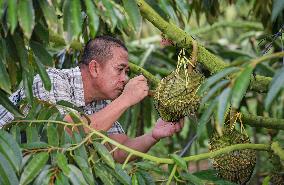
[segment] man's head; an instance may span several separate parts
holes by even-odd
[[[124,87],[128,80],[127,74],[129,70],[128,63],[128,53],[127,49],[123,43],[119,40],[115,38],[108,36],[101,36],[91,40],[86,44],[81,61],[81,66],[82,72],[88,73],[89,78],[87,84],[92,87],[89,87],[83,90],[91,91],[86,93],[90,94],[94,99],[114,99],[118,97],[121,93]]]

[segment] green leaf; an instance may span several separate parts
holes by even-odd
[[[23,170],[23,169],[30,160],[32,158],[33,154],[29,154],[27,155],[26,155],[23,157],[20,169],[21,169],[21,173]]]
[[[99,177],[100,179],[103,183],[103,184],[108,185],[114,185],[114,180],[111,173],[109,173],[105,166],[103,164],[96,162],[98,163],[95,163],[93,168],[95,173],[96,177]]]
[[[57,163],[58,167],[62,170],[63,174],[68,177],[72,184],[78,184],[82,185],[87,184],[83,177],[82,172],[76,167],[72,165],[68,164],[68,163],[67,159],[65,155],[61,153],[57,153],[56,157],[57,161]]]
[[[68,166],[67,167],[68,163],[66,156],[62,153],[57,153],[56,158],[57,163],[58,167],[62,170],[65,175],[68,176],[70,174],[70,170]]]
[[[112,168],[115,169],[115,163],[111,155],[105,146],[100,143],[96,142],[93,142],[93,146],[94,146],[96,150],[99,154],[104,162]]]
[[[11,113],[16,117],[20,117],[23,118],[24,116],[18,109],[8,98],[4,92],[0,89],[0,104]]]
[[[134,185],[139,185],[137,176],[135,175],[137,174],[133,174],[131,180],[131,184]]]
[[[25,94],[27,98],[30,105],[33,105],[33,97],[32,84],[32,80],[34,79],[31,79],[33,75],[28,72],[24,70],[23,69],[22,74],[23,82]]]
[[[56,177],[55,185],[69,185],[70,184],[67,177],[61,172],[62,173],[59,173]]]
[[[77,164],[81,170],[83,174],[83,175],[88,183],[89,184],[95,184],[92,171],[88,163],[87,159],[85,159],[80,156],[74,156],[74,158]]]
[[[19,172],[22,160],[22,153],[21,153],[19,145],[16,143],[12,136],[4,131],[0,130],[0,151],[6,158],[10,163],[14,169],[17,173]]]
[[[49,178],[50,180],[51,165],[45,165],[35,180],[33,184],[34,185],[43,185],[45,180],[45,178]]]
[[[127,174],[125,170],[122,169],[122,165],[118,164],[115,166],[115,170],[113,170],[114,172],[113,174],[122,184],[127,185],[131,183],[131,177]]]
[[[276,73],[277,74],[273,77],[269,90],[265,99],[265,109],[268,110],[269,110],[271,106],[273,101],[277,96],[282,89],[283,89],[284,83],[284,67],[282,67],[280,71]]]
[[[217,104],[217,100],[215,98],[210,104],[206,110],[204,111],[203,112],[203,113],[199,121],[197,128],[197,136],[199,139],[204,132],[206,127],[206,124],[210,118],[210,117],[215,109],[215,108]]]
[[[135,163],[136,166],[141,169],[149,171],[153,171],[161,175],[168,175],[167,173],[156,164],[151,163],[147,162],[139,162]]]
[[[223,91],[219,96],[218,101],[218,106],[217,111],[218,109],[217,117],[217,121],[219,124],[223,124],[224,120],[225,120],[224,116],[228,106],[227,107],[230,98],[231,92],[231,88],[229,87],[224,90]]]
[[[180,175],[182,176],[181,177],[184,179],[189,181],[189,182],[194,184],[195,185],[204,185],[204,181],[203,183],[202,179],[199,178],[192,174],[188,173],[184,173]]]
[[[23,185],[28,184],[33,181],[36,176],[37,176],[48,160],[49,156],[50,155],[46,152],[40,152],[42,153],[35,154],[31,160],[24,169],[23,173],[21,175],[20,181],[20,185]]]
[[[1,58],[1,55],[0,57],[0,89],[2,89],[8,93],[11,94],[11,84],[10,80],[9,75],[7,72],[5,62],[4,64],[4,59]]]
[[[38,0],[40,7],[42,11],[47,24],[49,28],[52,32],[57,33],[58,29],[58,21],[56,13],[54,8],[55,6],[49,2],[51,2],[52,1],[44,0]]]
[[[149,185],[155,185],[155,182],[152,176],[147,172],[143,170],[140,170],[136,172],[140,174],[141,174],[144,179],[146,184]]]
[[[146,183],[142,175],[138,172],[135,173],[135,174],[137,178],[138,182],[139,185],[149,185],[147,184]]]
[[[94,38],[96,35],[99,27],[99,23],[100,21],[98,15],[96,13],[96,9],[92,0],[85,0],[84,3],[85,1],[86,9],[86,14],[87,12],[89,26],[90,32],[91,37]]]
[[[281,13],[284,8],[284,1],[282,0],[273,0],[273,6],[272,10],[271,17],[272,22],[274,22],[276,19]]]
[[[0,0],[0,18],[1,18],[5,10],[5,8],[6,0]]]
[[[37,58],[35,63],[37,67],[39,74],[43,83],[44,87],[47,91],[50,91],[51,89],[51,85],[52,87],[51,81],[45,67],[42,64]]]
[[[270,185],[270,182],[269,184],[271,177],[269,176],[267,176],[263,179],[262,184],[263,185]]]
[[[188,170],[186,162],[183,158],[175,154],[170,154],[169,156],[171,157],[178,166],[187,171]]]
[[[32,149],[47,148],[49,145],[47,143],[39,141],[35,141],[37,142],[33,142],[21,144],[21,148],[28,149]]]
[[[222,80],[209,90],[207,94],[203,97],[201,103],[199,104],[203,105],[204,104],[214,96],[218,90],[220,90],[224,87],[229,84],[230,81],[228,80]]]
[[[23,30],[24,34],[28,39],[30,38],[33,31],[33,29],[35,25],[35,15],[32,1],[28,0],[20,0],[18,4],[18,15],[19,23],[21,27]]]
[[[15,33],[13,36],[13,41],[15,42],[10,44],[16,44],[11,46],[11,47],[15,46],[15,48],[10,48],[14,50],[15,50],[16,47],[16,53],[19,57],[20,62],[22,69],[23,69],[27,72],[29,72],[28,56],[24,41],[23,39],[19,34]],[[16,59],[18,58],[13,58]],[[11,54],[13,54],[12,52]]]
[[[59,138],[56,125],[54,124],[47,124],[47,132],[48,144],[52,146],[57,146],[55,147],[59,146]]]
[[[125,10],[129,16],[130,20],[133,25],[135,29],[138,34],[141,32],[142,24],[142,17],[141,17],[139,9],[136,3],[136,1],[130,0],[123,0],[123,5]]]
[[[1,152],[0,155],[0,172],[1,180],[5,183],[3,184],[12,185],[18,185],[19,183],[19,182],[14,170],[12,168],[9,163],[6,159],[2,154]]]
[[[26,128],[27,143],[32,143],[41,141],[40,140],[40,138],[37,126],[35,125],[31,125]]]
[[[246,92],[249,86],[250,82],[251,75],[254,69],[254,67],[250,65],[249,65],[241,72],[239,74],[235,80],[234,85],[232,89],[232,107],[237,109],[238,108],[239,108],[241,100],[242,100],[245,95]]]
[[[81,7],[80,0],[74,0],[70,1],[64,1],[63,12],[63,18],[64,36],[66,41],[70,44],[73,40],[78,38],[78,37],[81,32],[81,27],[82,23],[81,18]]]
[[[71,171],[70,176],[68,176],[70,180],[73,184],[86,185],[87,185],[87,183],[84,178],[82,173],[76,166],[69,164],[68,165],[68,166]]]
[[[88,159],[88,155],[86,150],[85,145],[81,145],[80,147],[74,150],[75,155],[77,155],[85,159],[86,160]],[[81,135],[76,132],[73,132],[73,140],[75,140],[71,143],[76,144],[77,144],[81,142],[82,140],[82,139]]]
[[[201,86],[198,90],[197,94],[201,95],[206,92],[209,88],[210,87],[214,84],[228,75],[235,72],[239,70],[238,68],[234,67],[229,67],[231,68],[227,68],[216,74],[207,79]]]
[[[17,26],[17,0],[8,0],[7,3],[8,3],[7,12],[7,22],[11,32],[13,34],[15,29]]]
[[[52,67],[53,65],[53,61],[52,57],[43,45],[37,42],[33,41],[31,41],[30,44],[30,46],[33,52],[38,60],[37,61],[45,65],[46,66]]]

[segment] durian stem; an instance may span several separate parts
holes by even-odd
[[[185,48],[192,49],[192,44],[193,38],[187,33],[175,25],[166,21],[157,13],[143,0],[136,0],[143,17],[149,21],[169,38],[174,41],[175,41],[178,46]],[[204,47],[199,44],[198,47],[198,62],[199,62],[212,73],[216,73],[228,66],[224,61],[204,48]],[[258,75],[257,74],[255,79],[251,78],[250,89],[259,92],[265,92],[268,90],[271,79],[270,77],[266,77]]]
[[[253,127],[269,128],[270,129],[284,130],[284,119],[271,118],[267,117],[258,116],[250,114],[244,113],[242,113],[241,116],[242,123],[245,124],[249,125]]]

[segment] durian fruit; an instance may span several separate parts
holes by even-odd
[[[192,69],[195,65],[189,61],[185,56],[184,50],[183,49],[179,56],[178,62],[177,69],[167,76],[161,80],[154,92],[154,100],[155,106],[160,115],[163,120],[168,121],[178,121],[179,119],[188,115],[195,114],[199,106],[200,101],[200,97],[197,95],[197,91],[202,82],[204,81],[205,77],[200,73],[196,70]],[[191,67],[192,70],[189,70],[189,67]]]
[[[274,185],[284,185],[284,174],[277,173],[273,173],[270,177],[270,182]]]
[[[256,162],[256,151],[251,149],[245,149],[243,150],[238,150],[224,154],[218,156],[213,159],[213,166],[218,172],[218,176],[227,180],[240,184],[246,184],[249,180],[251,176],[255,166]],[[210,146],[209,150],[214,151],[224,147],[236,144],[250,143],[249,137],[245,134],[241,133],[234,129],[225,128],[221,137],[216,132],[210,140]]]

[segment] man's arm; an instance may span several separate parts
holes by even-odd
[[[183,119],[178,122],[166,122],[159,118],[155,126],[151,132],[135,138],[130,138],[128,137],[124,134],[115,134],[108,136],[112,139],[128,147],[141,152],[145,153],[155,144],[162,138],[171,136],[177,132],[179,132],[183,126]],[[123,163],[129,154],[123,150],[117,149],[119,150],[114,151],[113,155],[114,159],[118,162]],[[133,156],[130,160],[133,160],[137,157]]]

